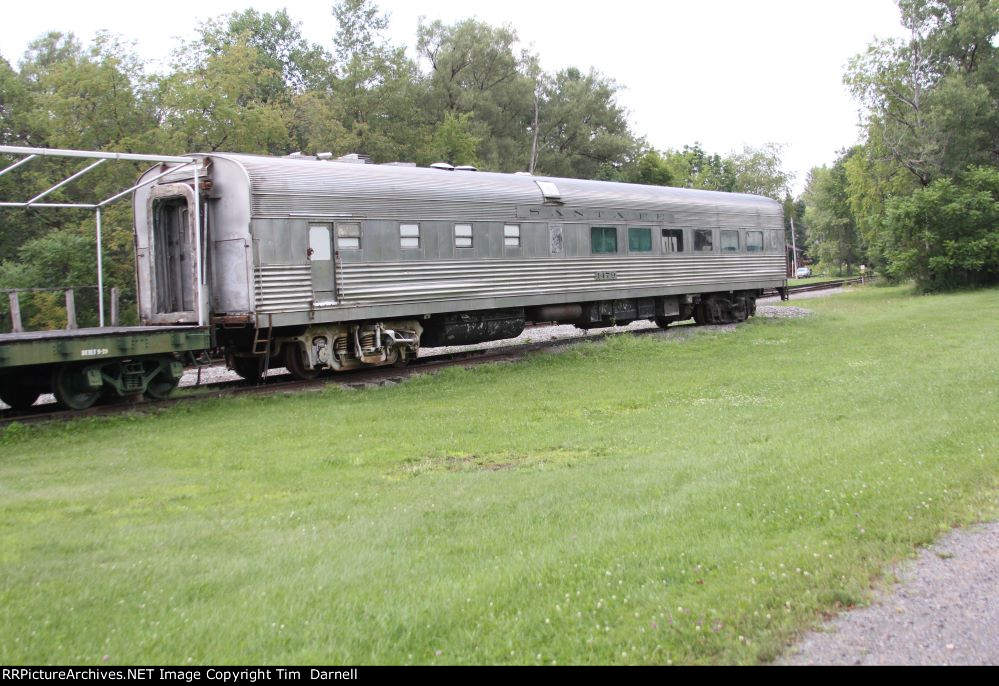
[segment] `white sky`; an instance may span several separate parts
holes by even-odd
[[[837,151],[857,141],[857,108],[841,82],[848,58],[864,50],[872,38],[903,35],[894,0],[614,0],[609,2],[514,0],[487,3],[480,0],[380,0],[379,6],[390,13],[393,42],[413,47],[418,16],[452,22],[472,16],[492,24],[511,23],[524,45],[541,56],[542,66],[550,72],[566,66],[593,67],[620,84],[619,103],[626,109],[634,131],[659,148],[678,148],[699,140],[708,152],[725,153],[770,142],[785,144],[784,167],[795,174],[794,192],[801,191],[809,168],[834,161]],[[85,3],[77,0],[43,0],[37,6],[27,2],[5,2],[0,30],[0,55],[16,66],[29,41],[49,30],[72,31],[86,44],[100,28],[135,41],[138,54],[151,61],[164,60],[182,38],[191,38],[199,21],[248,7],[271,12],[284,7],[301,26],[304,36],[329,48],[335,28],[328,2],[321,0],[172,0],[162,3],[111,0]]]

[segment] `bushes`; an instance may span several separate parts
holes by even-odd
[[[896,278],[914,278],[922,290],[939,290],[999,283],[999,169],[988,167],[974,167],[954,179],[941,178],[905,197],[892,199],[887,205],[884,223],[884,234],[889,273]]]

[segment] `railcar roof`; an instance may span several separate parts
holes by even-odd
[[[476,171],[451,171],[418,167],[352,163],[249,155],[212,153],[205,156],[230,160],[242,166],[250,177],[253,194],[276,195],[340,195],[371,198],[388,195],[397,200],[409,198],[427,201],[480,203],[484,201],[522,205],[542,205],[545,199],[536,181],[550,181],[557,185],[564,206],[651,210],[679,206],[713,206],[719,210],[759,212],[763,214],[779,213],[782,207],[773,199],[754,195],[623,183]]]

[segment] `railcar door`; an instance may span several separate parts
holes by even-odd
[[[151,299],[153,318],[152,323],[183,323],[197,321],[196,241],[198,233],[194,225],[193,192],[187,184],[166,184],[153,189],[150,200],[151,242],[149,258],[151,262]]]
[[[316,306],[334,304],[336,300],[334,278],[335,278],[334,241],[330,224],[311,223],[309,227],[309,244],[308,255],[311,267],[311,276],[314,302]]]

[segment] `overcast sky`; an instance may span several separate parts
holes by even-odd
[[[894,0],[683,0],[588,2],[517,0],[486,2],[479,0],[380,0],[379,6],[390,13],[393,42],[413,47],[418,16],[451,22],[472,16],[492,24],[511,23],[525,47],[540,55],[543,67],[552,71],[568,66],[595,68],[621,85],[619,103],[626,109],[634,131],[659,148],[678,148],[699,140],[709,152],[725,153],[770,142],[785,144],[785,167],[795,174],[794,191],[801,192],[809,168],[834,161],[837,151],[857,141],[857,108],[841,82],[846,63],[875,38],[902,35]],[[5,3],[0,32],[0,54],[15,66],[30,40],[50,30],[73,32],[87,44],[97,30],[105,29],[135,41],[137,52],[146,60],[163,62],[183,38],[191,38],[199,21],[250,6],[262,12],[286,8],[308,39],[329,47],[336,26],[324,0],[171,0],[165,3],[43,0],[37,4],[13,1]]]

